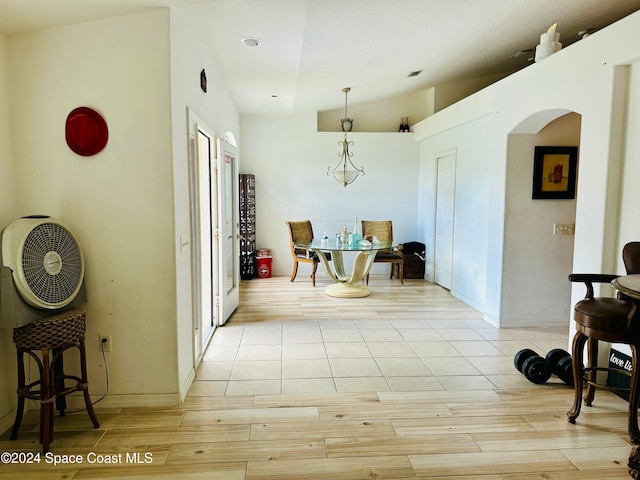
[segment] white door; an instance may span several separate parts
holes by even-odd
[[[215,167],[215,154],[216,146],[214,134],[189,110],[190,168],[191,233],[192,243],[192,273],[194,344],[194,361],[196,366],[200,363],[203,352],[211,338],[215,327],[219,322],[219,313],[216,300],[219,280],[218,241],[213,232],[217,231],[218,213],[218,191]]]
[[[435,248],[434,257],[434,279],[436,283],[447,289],[451,289],[452,277],[453,241],[454,223],[455,181],[455,168],[456,156],[454,154],[437,158],[437,175],[436,208]]]
[[[219,324],[224,324],[239,305],[239,244],[238,233],[239,227],[238,212],[239,208],[238,191],[239,179],[237,169],[237,148],[222,139],[218,139],[218,157],[217,162],[218,168],[219,232],[220,239],[219,243],[220,273],[219,281],[220,289],[219,293],[221,306]]]

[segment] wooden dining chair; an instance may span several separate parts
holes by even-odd
[[[392,221],[388,220],[382,221],[376,221],[362,220],[361,224],[362,228],[362,234],[364,238],[371,237],[375,237],[382,242],[393,242],[393,228]],[[403,286],[403,267],[404,261],[402,251],[402,246],[398,245],[392,249],[380,250],[377,253],[373,263],[391,263],[390,279],[392,279],[394,274],[394,266],[397,267],[398,277]],[[365,279],[367,286],[369,281],[369,274],[367,273]]]
[[[312,264],[312,272],[311,274],[312,284],[315,288],[315,278],[318,265],[320,261],[318,255],[310,249],[298,247],[299,244],[310,243],[314,237],[311,221],[307,220],[303,221],[285,221],[289,233],[291,254],[293,259],[293,269],[290,281],[293,282],[297,276],[298,264],[299,262]],[[331,256],[329,252],[324,255],[330,262]]]

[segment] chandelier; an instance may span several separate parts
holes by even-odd
[[[338,154],[340,159],[338,163],[335,167],[329,167],[327,171],[327,175],[333,175],[336,180],[345,187],[353,182],[360,175],[365,175],[364,167],[357,168],[352,162],[351,158],[353,154],[348,149],[353,145],[353,141],[348,141],[347,133],[352,131],[353,123],[353,119],[347,117],[347,96],[350,88],[346,87],[341,90],[345,93],[345,112],[344,117],[341,121],[342,130],[344,133],[344,139],[338,142],[342,149]]]

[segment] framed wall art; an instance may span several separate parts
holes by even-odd
[[[577,164],[578,147],[568,146],[535,146],[532,199],[575,199]]]

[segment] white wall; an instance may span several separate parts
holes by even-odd
[[[480,252],[486,252],[488,239],[489,205],[492,164],[495,160],[491,154],[492,146],[489,142],[493,118],[488,114],[475,119],[453,131],[448,131],[420,143],[420,168],[419,239],[427,245],[426,278],[433,282],[434,276],[436,190],[437,158],[450,153],[456,153],[456,177],[455,194],[453,259],[451,293],[478,309],[483,310],[485,306],[487,267],[487,257]]]
[[[519,323],[526,325],[546,323],[564,325],[570,313],[571,284],[567,277],[573,270],[573,235],[553,235],[553,224],[558,223],[575,223],[576,199],[552,200],[532,200],[533,159],[536,146],[580,146],[580,116],[574,113],[557,118],[535,135],[514,134],[509,136],[506,193],[505,232],[501,319],[503,324],[514,325]]]
[[[434,113],[441,110],[491,84],[505,77],[505,73],[430,87],[401,95],[363,104],[357,104],[357,88],[352,89],[349,95],[348,116],[354,119],[354,132],[397,132],[402,118],[408,118],[410,126],[418,123]],[[318,131],[328,131],[341,132],[341,120],[344,116],[344,106],[334,110],[318,112]]]
[[[434,112],[440,111],[487,86],[492,84],[508,75],[506,74],[497,74],[488,76],[461,81],[453,83],[439,85],[434,88],[435,92],[434,99]]]
[[[187,107],[191,108],[215,133],[216,137],[223,137],[229,130],[239,139],[239,115],[221,78],[213,59],[214,55],[208,48],[209,42],[206,25],[201,25],[199,12],[201,7],[171,10],[171,67],[172,129],[174,214],[175,228],[177,339],[178,343],[178,380],[181,398],[186,394],[194,375],[194,355],[191,293],[191,263],[192,241],[184,248],[180,248],[180,235],[191,236],[189,195],[187,127]],[[200,89],[200,71],[205,68],[208,85],[207,94]],[[242,151],[238,157],[242,164]]]
[[[434,152],[450,149],[475,151],[475,161],[481,163],[483,173],[478,184],[467,183],[465,194],[486,204],[487,211],[467,233],[479,240],[477,245],[468,244],[460,251],[456,232],[456,251],[453,268],[475,256],[486,262],[485,287],[469,285],[453,293],[465,300],[484,288],[487,294],[479,306],[489,321],[501,325],[503,272],[508,272],[509,266],[504,261],[505,230],[507,162],[512,152],[508,152],[508,135],[514,133],[535,133],[550,121],[570,111],[581,113],[580,163],[573,265],[574,271],[593,272],[611,271],[618,263],[618,212],[630,203],[619,195],[619,173],[624,157],[626,169],[636,164],[638,156],[624,152],[624,121],[627,108],[635,112],[637,105],[629,103],[623,66],[636,63],[640,54],[637,41],[640,37],[640,13],[635,13],[542,61],[520,71],[428,118],[414,127],[416,137],[421,143],[421,188],[425,193],[433,190],[434,179],[430,165]],[[422,195],[420,226],[429,250],[432,246],[429,195]],[[584,289],[573,286],[570,307],[584,295]],[[539,123],[536,130],[521,122],[534,117]]]
[[[8,40],[0,34],[0,231],[16,216],[16,206],[17,200],[13,162],[11,161],[12,157],[10,129],[9,81],[8,60]],[[11,330],[0,329],[0,370],[4,373],[0,378],[0,431],[13,422],[12,414],[16,404],[15,390],[17,382],[17,372],[15,366],[15,347],[13,343]]]
[[[5,37],[0,34],[0,206],[0,230],[12,220],[16,201],[15,188],[13,180],[13,163],[11,159],[12,154],[11,147],[10,124],[10,113],[9,74],[7,62],[8,60],[8,43]]]
[[[365,167],[365,174],[346,188],[336,182],[334,178],[326,175],[327,167],[337,165],[341,133],[316,132],[316,112],[290,116],[242,115],[240,149],[242,153],[241,173],[256,174],[256,231],[258,247],[273,249],[273,275],[291,275],[292,263],[285,221],[311,219],[316,237],[326,231],[331,236],[340,231],[344,223],[351,231],[356,215],[359,220],[393,220],[394,240],[402,242],[417,240],[416,224],[418,189],[418,147],[411,133],[351,133],[348,138],[354,142],[352,149],[354,164]],[[305,264],[300,266],[297,282],[307,278],[311,267]],[[388,266],[378,264],[372,272],[387,271]]]
[[[624,73],[628,86],[628,103],[629,107],[625,120],[626,126],[624,138],[624,158],[622,168],[620,184],[620,191],[621,201],[619,219],[620,225],[617,248],[618,254],[615,267],[610,271],[619,274],[625,274],[625,269],[621,255],[622,249],[626,243],[633,241],[640,241],[640,217],[638,213],[638,205],[640,205],[640,193],[637,187],[640,172],[640,138],[637,134],[640,128],[640,62],[636,62],[626,68]],[[623,345],[616,345],[616,349],[626,354],[631,355],[630,347]]]
[[[629,108],[626,117],[626,133],[624,141],[624,158],[620,189],[621,193],[620,228],[618,243],[618,252],[622,251],[623,246],[630,241],[640,241],[640,216],[637,209],[640,204],[640,190],[637,185],[640,178],[640,136],[637,132],[640,132],[640,62],[636,62],[627,69],[628,87],[629,87],[628,102]],[[623,273],[625,269],[619,256],[615,273]]]
[[[102,404],[129,405],[175,404],[184,396],[194,375],[191,299],[191,244],[180,250],[179,237],[190,233],[186,106],[190,106],[222,137],[228,130],[238,137],[240,119],[214,64],[213,54],[204,47],[208,32],[194,9],[160,10],[0,38],[0,218],[3,227],[18,216],[35,213],[51,214],[67,222],[82,244],[86,262],[87,306],[87,347],[91,396],[97,398],[106,388],[97,339],[99,334],[112,335],[112,352],[108,354],[111,393]],[[103,151],[92,157],[79,157],[69,150],[64,139],[64,123],[69,110],[82,105],[93,107],[103,115],[109,127],[109,142]],[[10,332],[0,331],[1,346],[0,368],[7,373],[0,380],[0,430],[12,425],[15,405],[15,352]],[[200,69],[206,68],[210,93],[200,91]]]
[[[112,335],[112,352],[107,354],[111,384],[106,403],[177,403],[176,305],[173,211],[173,180],[171,149],[169,43],[169,10],[155,11],[56,28],[11,37],[8,43],[8,68],[10,83],[13,156],[9,161],[15,170],[14,183],[19,195],[14,216],[38,213],[52,215],[67,222],[83,247],[86,262],[88,367],[92,396],[96,398],[105,390],[104,372],[98,349],[98,334]],[[109,127],[109,140],[105,149],[93,157],[81,157],[72,152],[65,143],[64,128],[66,116],[73,108],[84,105],[93,107],[103,115]],[[2,385],[3,395],[8,389],[15,397],[15,385]],[[15,364],[1,366],[3,371],[15,371]],[[3,159],[1,168],[6,168],[7,160]]]
[[[348,116],[354,120],[353,132],[397,132],[399,128],[402,117],[408,117],[410,125],[417,123],[433,113],[433,103],[431,99],[434,89],[425,89],[399,96],[359,105],[354,101],[357,97],[357,88],[349,92],[349,103],[347,111]],[[318,112],[318,131],[341,132],[341,120],[344,116],[344,105],[343,107],[330,111]]]

